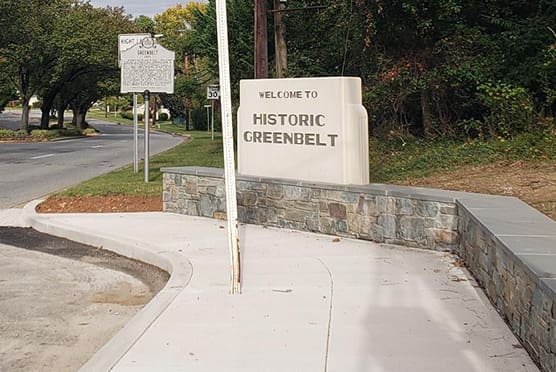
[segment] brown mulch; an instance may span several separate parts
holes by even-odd
[[[24,138],[4,138],[0,139],[0,143],[16,143],[37,142],[49,142],[53,140],[46,138],[34,137],[36,138],[30,137],[26,137]]]
[[[142,196],[113,195],[115,196],[97,196],[75,197],[63,197],[57,196],[49,198],[37,206],[37,212],[44,213],[107,213],[130,212],[162,211],[162,200],[161,196],[148,197]]]

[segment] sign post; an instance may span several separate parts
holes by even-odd
[[[212,141],[214,141],[214,101],[219,99],[220,97],[220,93],[219,86],[217,85],[210,85],[208,86],[207,87],[207,99],[211,101],[211,132]]]
[[[204,105],[204,106],[206,109],[207,128],[207,131],[210,131],[210,114],[209,110],[211,107],[211,105],[207,104]]]
[[[211,140],[214,141],[214,100],[212,100],[211,103]]]
[[[133,115],[134,127],[133,134],[134,154],[133,158],[134,166],[134,173],[138,173],[139,169],[138,158],[138,117],[137,98],[137,94],[133,92]]]
[[[152,35],[145,33],[140,33],[138,34],[122,34],[118,35],[118,64],[121,68],[121,57],[122,53],[140,44],[142,39],[146,37],[150,37]],[[135,92],[133,95],[133,110],[134,124],[133,145],[134,151],[133,155],[134,173],[138,173],[138,164],[139,160],[138,151],[138,123],[137,116],[138,112],[137,103],[137,95]]]
[[[150,94],[149,90],[145,90],[144,95],[144,105],[145,109],[144,116],[144,182],[147,183],[149,182],[149,168],[150,146],[149,135],[150,125],[149,120],[150,122],[149,114]]]
[[[224,168],[225,172],[228,242],[230,253],[231,279],[230,294],[238,294],[241,292],[241,276],[240,251],[237,210],[237,202],[235,178],[235,163],[234,156],[231,99],[231,90],[229,64],[227,21],[226,4],[226,0],[216,0],[217,35],[218,41],[219,69],[219,74],[222,91],[222,121],[224,153]]]
[[[121,69],[121,93],[143,93],[145,97],[145,113],[144,117],[145,125],[144,172],[145,178],[145,182],[149,182],[149,103],[151,93],[168,93],[170,94],[174,92],[174,69],[175,53],[157,44],[155,39],[149,34],[125,34],[119,36],[120,65]]]

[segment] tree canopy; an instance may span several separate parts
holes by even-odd
[[[362,79],[365,105],[370,114],[370,128],[373,135],[408,134],[428,137],[452,135],[481,136],[510,136],[517,132],[534,128],[543,116],[553,117],[556,107],[555,34],[552,30],[556,25],[556,2],[540,0],[533,1],[515,0],[509,2],[493,1],[434,0],[359,0],[326,3],[324,8],[309,7],[315,2],[306,0],[288,0],[287,9],[307,8],[284,13],[288,59],[287,77],[321,76],[357,76]],[[236,98],[239,80],[253,76],[253,3],[246,0],[227,1],[230,45],[231,78]],[[206,10],[196,14],[190,38],[192,51],[206,58],[213,74],[217,75],[215,0],[209,0]],[[273,19],[269,14],[269,55],[271,66],[274,58],[272,30]]]
[[[41,97],[43,117],[41,123],[43,127],[48,127],[50,111],[56,102],[57,108],[63,110],[70,105],[74,105],[77,98],[86,99],[88,106],[81,103],[75,107],[88,108],[99,96],[99,86],[112,86],[115,93],[119,86],[112,84],[98,84],[118,78],[117,53],[117,34],[134,32],[137,28],[122,8],[96,8],[84,1],[74,0],[51,0],[47,1],[29,0],[0,0],[0,66],[4,79],[0,79],[4,90],[13,90],[18,92],[23,107],[22,120],[22,129],[28,129],[28,104],[31,97],[36,94]]]
[[[326,2],[319,8],[310,0],[289,0],[282,18],[285,26],[288,57],[287,77],[324,76],[357,76],[361,78],[365,105],[369,112],[371,133],[376,136],[411,134],[426,137],[444,136],[507,137],[551,122],[556,108],[556,2],[544,0],[481,1],[445,0],[361,0]],[[75,99],[91,102],[101,94],[117,93],[116,38],[117,33],[144,32],[161,35],[159,42],[176,53],[176,94],[161,96],[174,115],[185,116],[190,123],[191,109],[202,110],[206,85],[218,82],[215,0],[204,3],[191,2],[168,9],[153,18],[141,16],[132,21],[121,8],[94,9],[86,0],[0,0],[0,102],[16,90],[25,106],[32,95],[38,93],[43,101],[43,112],[48,112],[50,107],[87,107],[76,103]],[[232,90],[236,103],[239,96],[239,80],[253,77],[253,0],[227,0]],[[274,60],[273,16],[268,14],[270,73]]]

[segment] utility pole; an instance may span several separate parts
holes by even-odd
[[[254,17],[254,58],[254,78],[259,79],[268,78],[268,47],[267,24],[267,15],[268,9],[267,0],[255,0]]]
[[[276,68],[276,78],[284,78],[284,72],[287,68],[287,50],[285,38],[285,34],[286,30],[285,25],[282,20],[282,13],[285,8],[286,0],[274,0],[274,15],[275,37]]]

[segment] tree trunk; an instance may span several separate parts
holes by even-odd
[[[426,90],[421,91],[421,101],[422,119],[422,123],[423,135],[426,137],[431,137],[433,133],[433,122],[431,112],[431,104],[428,90],[424,89]]]
[[[21,125],[21,129],[27,131],[28,131],[29,127],[29,112],[30,114],[29,105],[30,97],[23,97],[22,100],[22,108]]]
[[[191,99],[190,98],[186,98],[185,101],[185,130],[188,131],[190,130],[190,113],[189,109],[191,101]]]
[[[73,121],[72,121],[75,127],[83,131],[84,127],[84,126],[86,111],[85,112],[82,110],[78,108],[74,108],[72,109],[73,113]]]
[[[254,69],[255,79],[259,79],[268,78],[268,46],[267,23],[267,15],[268,7],[267,0],[255,0],[254,7]]]
[[[20,68],[19,71],[19,83],[18,85],[19,93],[21,96],[22,106],[21,129],[27,131],[28,131],[29,127],[29,103],[31,98],[33,94],[29,88],[29,73],[28,69]]]
[[[275,48],[276,70],[276,78],[284,78],[284,73],[287,68],[287,48],[285,38],[285,24],[282,19],[282,13],[278,11],[274,13],[275,41]],[[274,0],[274,10],[281,10],[285,9],[285,3],[280,0]]]
[[[62,105],[60,105],[56,107],[57,113],[57,125],[59,128],[63,128],[64,126],[64,113],[66,109],[66,106]]]
[[[43,129],[47,129],[49,128],[50,118],[50,114],[52,107],[52,103],[46,105],[44,101],[41,108],[41,115],[40,128]]]

